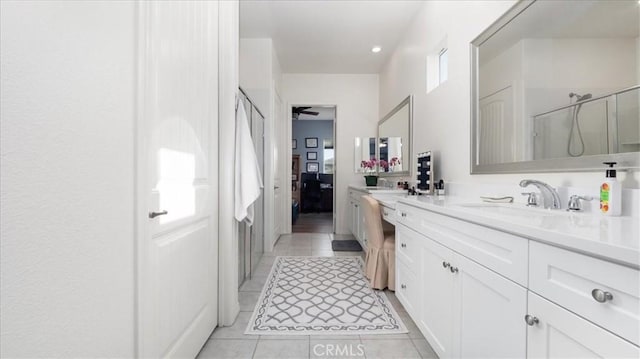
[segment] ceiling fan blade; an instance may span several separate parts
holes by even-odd
[[[319,112],[311,111],[301,111],[298,113],[304,114],[316,116],[320,113]]]
[[[294,107],[293,110],[294,112],[298,112],[298,113],[311,108],[312,107]]]

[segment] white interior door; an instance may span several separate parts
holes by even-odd
[[[139,167],[140,215],[147,217],[140,220],[138,292],[139,296],[139,357],[194,357],[205,342],[217,323],[217,204],[217,167],[212,160],[217,159],[218,95],[218,2],[167,2],[142,2],[140,6],[140,88]]]

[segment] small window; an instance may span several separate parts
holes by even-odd
[[[447,81],[448,77],[448,53],[447,40],[446,35],[427,55],[426,83],[427,93],[429,93],[440,85]]]
[[[333,139],[323,139],[323,173],[328,174],[334,174],[335,152],[334,154]]]
[[[448,53],[446,48],[444,48],[440,51],[438,64],[439,66],[439,84],[443,83],[447,80],[448,76]]]

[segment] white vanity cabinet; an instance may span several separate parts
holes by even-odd
[[[440,358],[466,358],[470,357],[503,358],[640,357],[638,342],[640,320],[640,279],[639,270],[553,246],[399,202],[396,208],[396,258],[397,264],[396,295]],[[592,294],[595,289],[603,291]]]
[[[428,341],[440,357],[524,357],[526,353],[525,341],[526,325],[522,319],[526,309],[526,289],[457,253],[432,239],[416,232],[404,225],[396,225],[397,265],[397,284],[396,295],[422,331]]]

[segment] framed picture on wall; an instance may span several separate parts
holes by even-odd
[[[309,160],[316,160],[318,159],[317,152],[307,152],[306,155],[306,159]]]
[[[297,149],[297,139],[292,139],[292,149]]]
[[[317,162],[307,162],[306,165],[306,171],[309,173],[317,173],[319,169],[319,163]]]
[[[305,138],[305,147],[308,148],[318,148],[318,139],[317,137],[315,138]]]

